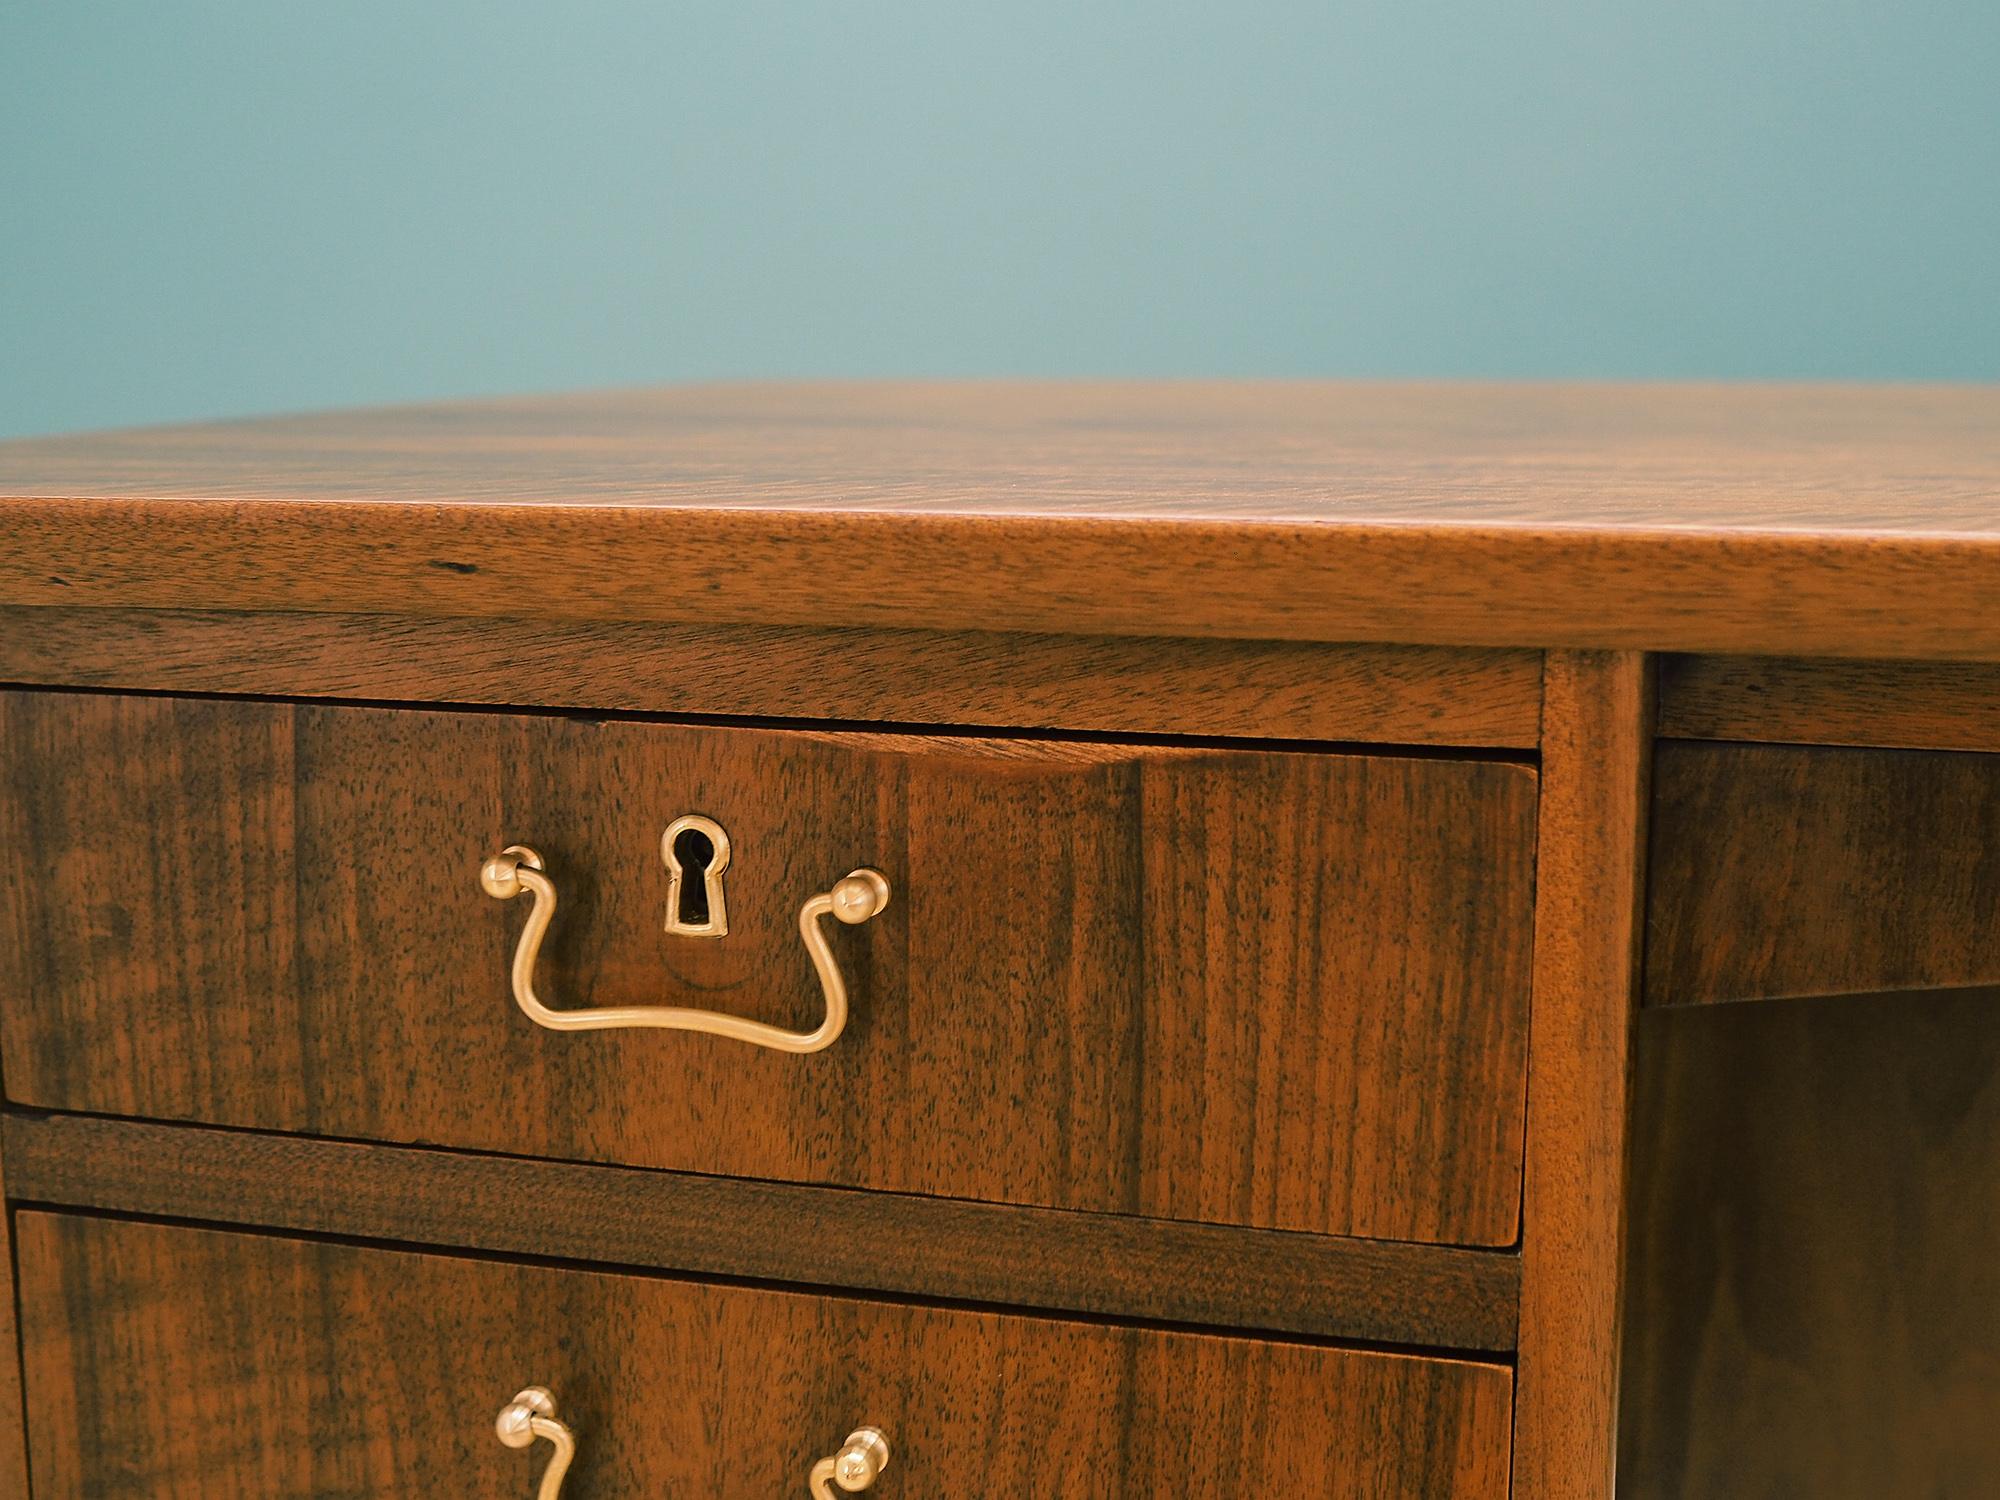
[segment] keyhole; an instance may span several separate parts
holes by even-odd
[[[715,854],[715,844],[707,834],[696,828],[686,828],[674,840],[673,849],[681,871],[676,919],[681,926],[698,928],[707,926],[710,919],[708,892],[708,873]]]
[[[721,876],[730,863],[730,838],[716,822],[697,813],[677,818],[662,835],[661,852],[670,875],[665,930],[681,937],[721,938],[729,931]]]

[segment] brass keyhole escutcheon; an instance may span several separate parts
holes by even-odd
[[[662,856],[670,875],[665,930],[670,935],[704,938],[721,938],[729,932],[722,876],[730,863],[731,847],[727,833],[712,819],[695,813],[676,818],[665,830],[661,843]]]

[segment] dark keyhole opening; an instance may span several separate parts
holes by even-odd
[[[677,922],[689,926],[706,925],[710,915],[706,879],[706,874],[715,855],[714,841],[698,829],[690,828],[682,831],[674,841],[674,852],[682,872],[678,901]]]

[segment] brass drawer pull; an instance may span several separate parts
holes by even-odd
[[[546,1388],[530,1387],[519,1392],[498,1414],[495,1424],[496,1435],[506,1447],[525,1450],[538,1437],[549,1441],[555,1449],[543,1474],[537,1493],[537,1500],[557,1500],[567,1471],[575,1455],[576,1445],[573,1431],[557,1418],[554,1398]]]
[[[573,1431],[557,1418],[554,1398],[546,1388],[530,1387],[519,1392],[495,1419],[496,1436],[508,1448],[525,1449],[538,1437],[549,1441],[555,1449],[537,1489],[537,1500],[559,1500],[562,1483],[577,1450]],[[816,1461],[808,1475],[808,1486],[814,1500],[835,1500],[829,1483],[850,1494],[870,1488],[889,1463],[889,1446],[883,1434],[873,1427],[862,1427],[849,1435],[839,1452]]]
[[[883,874],[868,868],[853,870],[826,891],[809,897],[798,912],[800,934],[822,985],[826,1014],[816,1029],[802,1032],[708,1010],[665,1006],[608,1007],[561,1011],[548,1008],[534,993],[533,973],[541,944],[555,912],[557,894],[539,853],[516,844],[483,862],[480,872],[481,887],[495,898],[510,899],[527,890],[534,899],[515,951],[511,974],[514,997],[522,1011],[540,1026],[559,1031],[646,1027],[706,1032],[792,1053],[812,1053],[830,1046],[844,1030],[848,1017],[848,992],[819,919],[829,915],[848,925],[863,923],[886,908],[890,888]]]
[[[850,1433],[840,1451],[816,1462],[807,1478],[814,1500],[835,1500],[828,1486],[829,1480],[843,1491],[853,1493],[870,1488],[889,1463],[889,1447],[885,1436],[874,1427],[862,1427]]]

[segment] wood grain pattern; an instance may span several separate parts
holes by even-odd
[[[1681,1004],[2000,983],[2000,755],[1668,742],[1658,752],[1649,899],[1646,993],[1648,1004]]]
[[[1687,656],[1669,659],[1661,668],[1660,734],[1700,740],[1806,743],[2000,752],[2000,668],[1984,664],[1949,662],[1812,661],[1793,658]]]
[[[1669,504],[1675,529],[1757,530],[1782,526],[1869,535],[2000,534],[2000,387],[1679,384],[1672,383],[974,382],[706,385],[420,405],[0,442],[0,495],[519,505],[566,508],[589,505],[892,512],[904,518],[945,513],[1658,528]]]
[[[0,1495],[28,1496],[28,1475],[17,1317],[16,1267],[13,1251],[13,1215],[7,1203],[0,1200]],[[0,1194],[5,1194],[9,1168],[4,1143],[0,1143]]]
[[[1970,1497],[2000,1494],[2000,989],[1647,1012],[1640,1026],[1619,1484],[1621,1500],[1707,1500],[1716,1496],[1810,1496],[1817,1500],[1882,1500],[1885,1496]]]
[[[1548,657],[1528,1103],[1529,1134],[1522,1218],[1522,1272],[1513,1500],[1611,1500],[1615,1473],[1632,1031],[1637,1008],[1641,891],[1654,694],[1649,661],[1636,656],[1553,653]]]
[[[684,625],[538,620],[531,630],[496,630],[490,622],[395,616],[0,608],[0,681],[66,686],[578,708],[1359,742],[1533,748],[1539,739],[1541,665],[1534,652],[1256,641]]]
[[[1454,1350],[1502,1352],[1513,1348],[1519,1264],[1513,1254],[1015,1207],[851,1190],[73,1116],[6,1116],[10,1194],[37,1203],[464,1249],[1140,1319]]]
[[[2000,390],[1950,388],[1212,385],[727,387],[404,409],[0,445],[0,524],[17,542],[0,556],[0,604],[544,617],[818,626],[837,621],[880,627],[2000,660],[2000,591]]]
[[[0,835],[44,876],[8,882],[0,912],[0,1035],[13,1099],[38,1106],[1380,1238],[1507,1245],[1518,1222],[1535,774],[1517,763],[1072,741],[815,734],[575,719],[22,692],[0,695]],[[544,1033],[515,1010],[504,976],[523,911],[479,893],[480,859],[513,840],[540,847],[564,896],[538,983],[555,1004],[649,1002],[673,996],[803,1026],[824,1008],[794,927],[798,903],[858,863],[886,870],[897,895],[875,923],[835,934],[858,1001],[850,1031],[829,1051],[804,1059],[683,1033]],[[715,816],[734,840],[727,941],[664,938],[659,830],[688,809]]]
[[[884,1429],[893,1447],[884,1496],[1035,1495],[1065,1500],[1170,1492],[1194,1498],[1268,1494],[1391,1495],[1418,1500],[1500,1500],[1505,1495],[1509,1373],[1502,1367],[495,1263],[33,1213],[20,1219],[38,1500],[265,1500],[274,1495],[404,1497],[529,1495],[549,1452],[513,1453],[494,1440],[492,1414],[524,1383],[550,1385],[580,1437],[567,1495],[765,1497],[803,1492],[806,1469],[864,1421]]]

